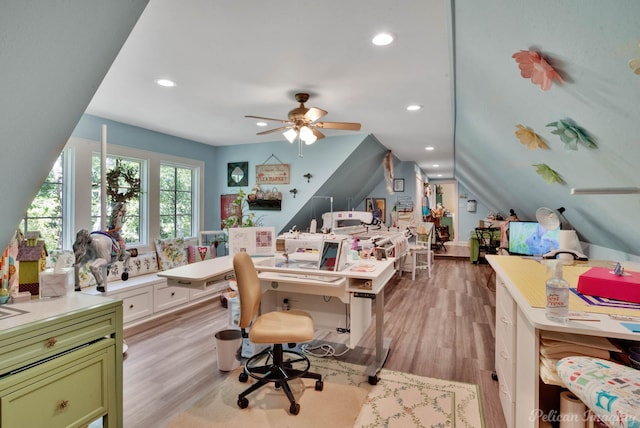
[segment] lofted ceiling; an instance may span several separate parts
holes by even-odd
[[[566,216],[585,242],[640,255],[640,230],[635,223],[640,206],[639,196],[570,196],[571,187],[634,187],[640,185],[636,168],[640,161],[639,93],[640,77],[632,72],[627,62],[640,58],[640,30],[637,24],[640,8],[638,0],[616,0],[615,5],[599,0],[493,0],[480,2],[476,0],[324,1],[231,2],[202,0],[151,0],[89,105],[88,113],[217,146],[283,140],[279,133],[257,136],[256,120],[244,118],[245,114],[285,119],[289,110],[296,107],[295,92],[310,92],[311,98],[305,107],[317,106],[330,112],[323,120],[363,123],[361,133],[372,134],[402,161],[415,161],[431,180],[455,178],[490,211],[506,213],[513,207],[522,219],[534,220],[537,207],[567,208]],[[547,92],[522,76],[512,55],[521,50],[539,51],[558,71],[564,83],[554,82]],[[569,150],[547,124],[568,118],[594,137],[598,147]],[[548,150],[528,150],[514,135],[518,123],[530,128],[546,142]],[[369,40],[380,30],[394,33],[397,42],[387,47],[374,47]],[[562,180],[549,184],[535,169],[541,163],[554,170]],[[165,77],[177,81],[175,88],[159,88],[153,81]],[[422,111],[406,112],[408,104],[421,104]],[[327,137],[350,132],[326,130]]]
[[[13,144],[12,155],[1,158],[2,195],[13,203],[3,204],[3,218],[20,218],[94,92],[86,113],[218,146],[273,141],[278,135],[255,136],[262,129],[244,115],[284,118],[295,106],[295,92],[310,92],[308,106],[327,110],[326,121],[362,122],[362,133],[371,134],[403,161],[416,162],[430,178],[454,178],[488,210],[506,213],[511,207],[524,219],[534,219],[537,207],[566,208],[565,215],[585,242],[640,256],[640,195],[570,195],[571,188],[640,187],[640,78],[628,65],[640,62],[640,3],[636,0],[537,0],[484,0],[323,1],[227,2],[220,0],[151,0],[109,69],[110,62],[147,0],[124,2],[87,2],[76,0],[48,8],[15,4],[0,14],[0,55],[9,78],[0,83],[3,111],[0,120],[4,144]],[[527,49],[540,52],[559,72],[564,82],[545,91],[521,76],[512,54]],[[567,118],[591,134],[598,147],[568,150],[549,124]],[[518,124],[532,128],[548,146],[548,150],[529,150],[513,135]],[[392,31],[398,39],[392,46],[374,48],[369,39],[380,30]],[[549,184],[535,171],[540,163],[555,170],[562,181]],[[177,80],[176,88],[160,88],[153,82],[160,77]],[[8,240],[14,224],[0,224],[3,239]],[[415,103],[425,106],[419,112],[406,112],[405,106]],[[327,137],[351,132],[327,130]],[[27,163],[31,174],[22,174]]]
[[[204,0],[151,0],[89,105],[87,113],[216,146],[285,140],[280,132],[257,137],[256,133],[281,125],[272,121],[267,128],[256,127],[257,120],[243,117],[248,114],[286,120],[288,111],[298,106],[293,94],[304,91],[311,95],[306,107],[318,107],[329,112],[321,121],[362,123],[361,133],[372,134],[402,161],[416,161],[422,170],[433,177],[453,178],[453,131],[450,2],[446,0],[405,0],[398,2],[371,0],[365,2],[332,0],[319,2],[295,0],[233,2]],[[379,47],[371,43],[372,37],[380,31],[392,32],[397,39],[391,46]],[[163,88],[153,82],[161,77],[177,82],[174,88]],[[329,137],[354,131],[321,130]],[[411,104],[423,105],[421,111],[407,112],[406,107]]]

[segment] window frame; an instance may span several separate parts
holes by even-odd
[[[140,242],[127,244],[127,248],[137,248],[141,253],[155,250],[152,240],[160,236],[159,198],[160,190],[160,165],[168,165],[192,169],[192,213],[191,236],[184,238],[195,238],[203,227],[202,223],[204,204],[204,161],[176,156],[112,144],[108,144],[107,156],[129,158],[144,162],[141,168],[140,223]],[[62,152],[63,159],[62,178],[62,250],[71,250],[77,230],[92,228],[91,213],[91,180],[92,158],[95,153],[101,153],[101,142],[75,137],[70,137]]]
[[[141,245],[144,241],[143,237],[144,233],[143,231],[148,229],[148,225],[145,224],[145,210],[142,208],[145,206],[143,189],[147,188],[145,180],[147,176],[146,172],[148,167],[148,160],[137,157],[111,153],[107,152],[107,159],[112,159],[115,163],[119,160],[134,163],[139,163],[139,172],[141,192],[138,197],[139,204],[138,217],[138,240],[126,243],[128,247],[136,247]],[[93,160],[97,157],[99,162],[101,157],[101,152],[93,152],[91,159],[91,169],[93,169]],[[102,227],[96,227],[93,213],[91,213],[91,218],[92,230],[98,230]],[[92,190],[91,199],[93,201],[93,193],[96,189],[93,185],[93,171],[91,171],[92,182],[91,185]],[[98,193],[99,199],[101,204],[100,193],[103,187],[98,187]],[[107,206],[110,203],[107,197]],[[97,185],[102,186],[100,181]],[[100,211],[102,211],[102,207],[100,207]],[[108,165],[106,170],[109,170]]]
[[[160,196],[164,190],[160,187],[161,173],[162,168],[165,167],[176,169],[187,169],[191,171],[191,229],[189,237],[196,237],[201,229],[199,226],[199,208],[200,202],[198,196],[200,169],[194,165],[186,164],[182,162],[168,161],[161,160],[159,165],[158,184],[158,212],[159,219],[158,224],[158,235],[160,238],[161,226],[161,218],[165,215],[161,214],[160,204],[162,203]],[[176,206],[177,198],[174,198],[174,222],[178,214],[177,213]],[[174,187],[173,192],[175,197],[178,191],[175,185],[178,181],[174,181]],[[182,237],[178,235],[173,237]]]

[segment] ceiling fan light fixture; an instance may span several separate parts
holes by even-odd
[[[268,124],[265,122],[260,121],[262,122],[258,122],[257,121],[256,126],[261,127],[266,127]]]
[[[310,145],[314,143],[317,139],[313,132],[309,127],[305,126],[304,126],[302,127],[301,127],[299,132],[300,136],[300,138],[304,141],[306,145]]]
[[[377,46],[386,46],[394,42],[394,37],[392,34],[383,32],[383,33],[376,34],[372,39],[372,43]]]
[[[293,143],[298,134],[292,127],[285,132],[283,134],[287,140],[291,143]]]

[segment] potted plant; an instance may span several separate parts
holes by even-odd
[[[223,228],[227,229],[235,227],[251,227],[260,226],[261,224],[262,217],[256,217],[255,213],[251,212],[248,212],[248,204],[244,190],[240,189],[236,197],[232,203],[234,210],[237,214],[232,215],[228,217],[222,222]]]

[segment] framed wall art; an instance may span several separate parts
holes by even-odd
[[[386,198],[366,198],[366,212],[372,212],[374,219],[378,219],[383,223],[385,222],[386,208]]]
[[[405,180],[400,178],[398,179],[394,179],[393,182],[393,188],[394,192],[404,192],[404,184]]]
[[[240,187],[248,185],[248,162],[233,162],[228,164],[228,187]]]

